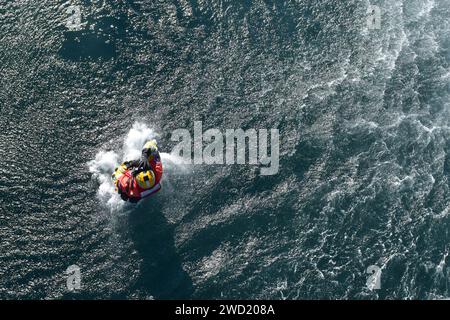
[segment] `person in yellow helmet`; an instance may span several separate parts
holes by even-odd
[[[125,162],[122,164],[126,170],[131,170],[133,178],[137,184],[138,187],[137,194],[143,195],[154,190],[159,191],[160,187],[160,182],[163,170],[160,156],[156,140],[150,140],[144,145],[140,159]],[[121,191],[122,200],[129,200],[133,202],[139,201],[140,197],[134,198],[128,196]]]

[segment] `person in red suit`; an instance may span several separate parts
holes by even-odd
[[[118,191],[124,201],[128,200],[131,202],[138,202],[139,200],[157,192],[161,189],[161,184],[160,182],[162,177],[163,169],[159,152],[156,140],[150,140],[143,147],[141,158],[130,161],[126,161],[120,166],[131,172],[131,177],[126,184],[125,190],[119,186]]]

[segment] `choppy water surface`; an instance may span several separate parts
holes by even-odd
[[[383,0],[371,2],[382,9],[381,29],[367,28],[368,1],[307,0],[287,1],[231,1],[209,0],[146,1],[0,1],[0,160],[0,298],[233,298],[310,299],[443,298],[449,296],[450,157],[449,69],[450,55],[450,0]],[[191,127],[201,119],[205,128],[278,128],[280,132],[280,170],[276,176],[260,176],[253,166],[186,166],[169,154],[175,142],[170,141],[172,130]],[[137,206],[123,203],[112,193],[109,172],[122,159],[138,154],[141,143],[152,136],[159,138],[165,169],[163,191]],[[81,267],[82,287],[76,293],[67,291],[65,270],[72,264]],[[373,264],[381,268],[381,289],[371,291],[366,286],[366,269]],[[82,30],[67,30],[68,6],[77,4],[81,9]]]

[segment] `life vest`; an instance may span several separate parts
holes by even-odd
[[[121,194],[124,200],[129,199],[137,201],[141,199],[145,198],[157,192],[162,188],[160,182],[162,177],[163,169],[161,161],[157,161],[153,159],[150,163],[152,169],[152,173],[146,173],[145,171],[141,173],[144,176],[149,177],[148,180],[150,184],[146,184],[138,183],[137,178],[133,177],[131,170],[127,169],[125,165],[119,166],[115,171],[112,176],[114,182],[118,192]],[[154,178],[154,183],[149,180]]]

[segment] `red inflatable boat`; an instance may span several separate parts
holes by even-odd
[[[155,162],[150,164],[152,165],[154,177],[153,175],[154,182],[153,186],[147,188],[143,188],[138,182],[139,177],[133,177],[132,172],[123,164],[116,169],[112,176],[116,189],[121,196],[124,201],[137,202],[142,199],[146,198],[154,194],[160,190],[161,186],[160,182],[162,175],[162,166],[161,162]],[[141,174],[146,178],[148,177],[143,173]],[[146,174],[151,178],[150,177],[149,173]]]

